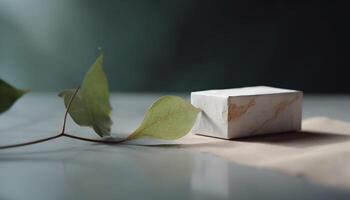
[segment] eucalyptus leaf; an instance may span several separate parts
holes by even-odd
[[[103,70],[103,54],[101,54],[94,63],[86,74],[81,87],[77,94],[73,100],[69,110],[69,114],[76,123],[81,126],[85,126],[93,128],[96,133],[102,137],[110,135],[112,123],[110,116],[112,109],[109,100],[109,90],[108,81],[104,71]],[[65,90],[60,93],[59,96],[64,98],[64,102],[66,107],[67,107],[71,99],[74,94],[75,90]]]
[[[24,90],[18,89],[5,82],[4,80],[0,79],[0,113],[2,113],[6,111],[21,97],[26,93],[30,91],[28,90]]]
[[[184,136],[190,131],[194,124],[198,113],[201,110],[193,106],[182,98],[175,96],[164,96],[157,100],[149,109],[145,115],[144,119],[140,126],[128,137],[129,140],[133,139],[137,139],[143,137],[148,137],[167,140],[174,140],[180,138]]]

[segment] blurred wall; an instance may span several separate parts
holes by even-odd
[[[18,86],[28,87],[41,91],[54,91],[73,87],[80,83],[85,72],[94,61],[98,53],[97,48],[102,47],[105,53],[105,68],[110,81],[111,89],[115,91],[156,91],[178,91],[187,92],[195,90],[236,87],[254,85],[268,85],[305,90],[307,92],[350,93],[348,47],[349,42],[348,15],[347,7],[334,1],[321,1],[297,3],[293,1],[257,1],[243,0],[220,1],[186,0],[167,1],[153,0],[0,0],[0,77]]]

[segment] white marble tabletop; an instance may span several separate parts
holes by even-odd
[[[138,146],[130,144],[120,145],[103,145],[74,140],[67,138],[60,138],[45,143],[13,149],[0,150],[0,199],[11,200],[39,200],[116,199],[333,199],[350,199],[350,191],[322,186],[297,177],[292,177],[275,172],[236,164],[216,156],[177,148],[166,148],[143,146]],[[54,93],[31,93],[16,103],[14,107],[6,113],[0,115],[0,145],[22,142],[55,134],[60,132],[64,111],[63,102]],[[112,99],[114,125],[112,129],[115,135],[124,136],[136,127],[141,120],[146,109],[161,94],[113,94]],[[350,108],[350,96],[305,96],[303,118],[314,116],[326,116],[350,122],[350,116],[347,108]],[[96,137],[89,129],[78,127],[69,121],[67,132],[92,137]]]

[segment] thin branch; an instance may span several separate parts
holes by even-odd
[[[64,120],[64,121],[61,134],[66,137],[79,140],[90,142],[100,143],[107,144],[118,144],[126,141],[128,138],[116,141],[117,140],[101,140],[86,138],[78,136],[76,136],[65,133],[66,122],[68,113],[72,103],[78,92],[80,88],[81,87],[77,87],[77,88],[74,93],[69,102],[65,113]]]
[[[124,142],[128,140],[127,138],[119,140],[102,140],[87,138],[82,137],[78,136],[71,135],[71,134],[64,133],[61,135],[69,138],[70,138],[84,141],[97,143],[110,144],[119,144]]]
[[[27,142],[16,144],[10,145],[0,146],[0,149],[7,149],[12,148],[25,146],[35,144],[44,142],[58,138],[63,136],[62,134],[58,134],[58,135],[53,136],[42,139],[37,140],[33,141]]]
[[[64,117],[64,119],[62,129],[61,134],[64,134],[65,132],[66,124],[68,113],[73,101],[77,94],[80,88],[80,86],[78,86],[75,91],[68,104],[66,110]]]
[[[79,140],[90,142],[108,144],[119,144],[124,142],[128,140],[128,138],[123,139],[116,141],[118,140],[101,140],[86,138],[72,135],[65,133],[66,124],[68,113],[73,101],[77,94],[80,88],[81,87],[77,87],[67,106],[65,114],[61,133],[57,135],[41,139],[33,141],[16,144],[10,145],[0,146],[0,149],[5,149],[19,147],[35,144],[44,142],[55,139],[61,137],[66,137]]]
[[[25,146],[35,144],[44,142],[58,138],[63,136],[65,134],[63,134],[65,130],[66,122],[69,109],[70,108],[72,103],[80,88],[81,87],[77,87],[77,88],[74,93],[69,102],[65,113],[63,126],[62,128],[62,132],[60,134],[53,136],[41,139],[28,142],[27,142],[16,144],[1,146],[0,145],[0,149],[7,149],[12,148]]]

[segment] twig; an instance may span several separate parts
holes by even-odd
[[[16,144],[10,145],[0,146],[0,149],[7,149],[12,148],[25,146],[35,144],[44,142],[58,138],[63,136],[62,134],[58,134],[58,135],[53,136],[42,139],[37,140],[23,143]]]
[[[80,88],[81,87],[77,87],[67,106],[62,127],[62,130],[60,134],[42,139],[32,141],[23,143],[15,144],[10,145],[0,146],[0,149],[5,149],[19,147],[35,144],[44,142],[58,138],[62,137],[66,137],[74,139],[79,140],[90,142],[108,144],[119,144],[124,142],[128,140],[128,138],[123,139],[116,141],[118,140],[101,140],[86,138],[72,135],[65,133],[65,132],[67,117],[73,101],[75,98]]]
[[[67,117],[69,112],[70,106],[71,108],[72,103],[76,96],[80,88],[80,86],[78,86],[75,91],[68,104],[66,110],[64,117],[64,118],[61,134],[63,135],[65,133],[66,123]]]
[[[90,142],[100,143],[107,144],[119,144],[124,142],[128,140],[127,138],[119,140],[102,140],[87,138],[82,137],[69,134],[65,133],[63,133],[63,136],[74,139]]]

